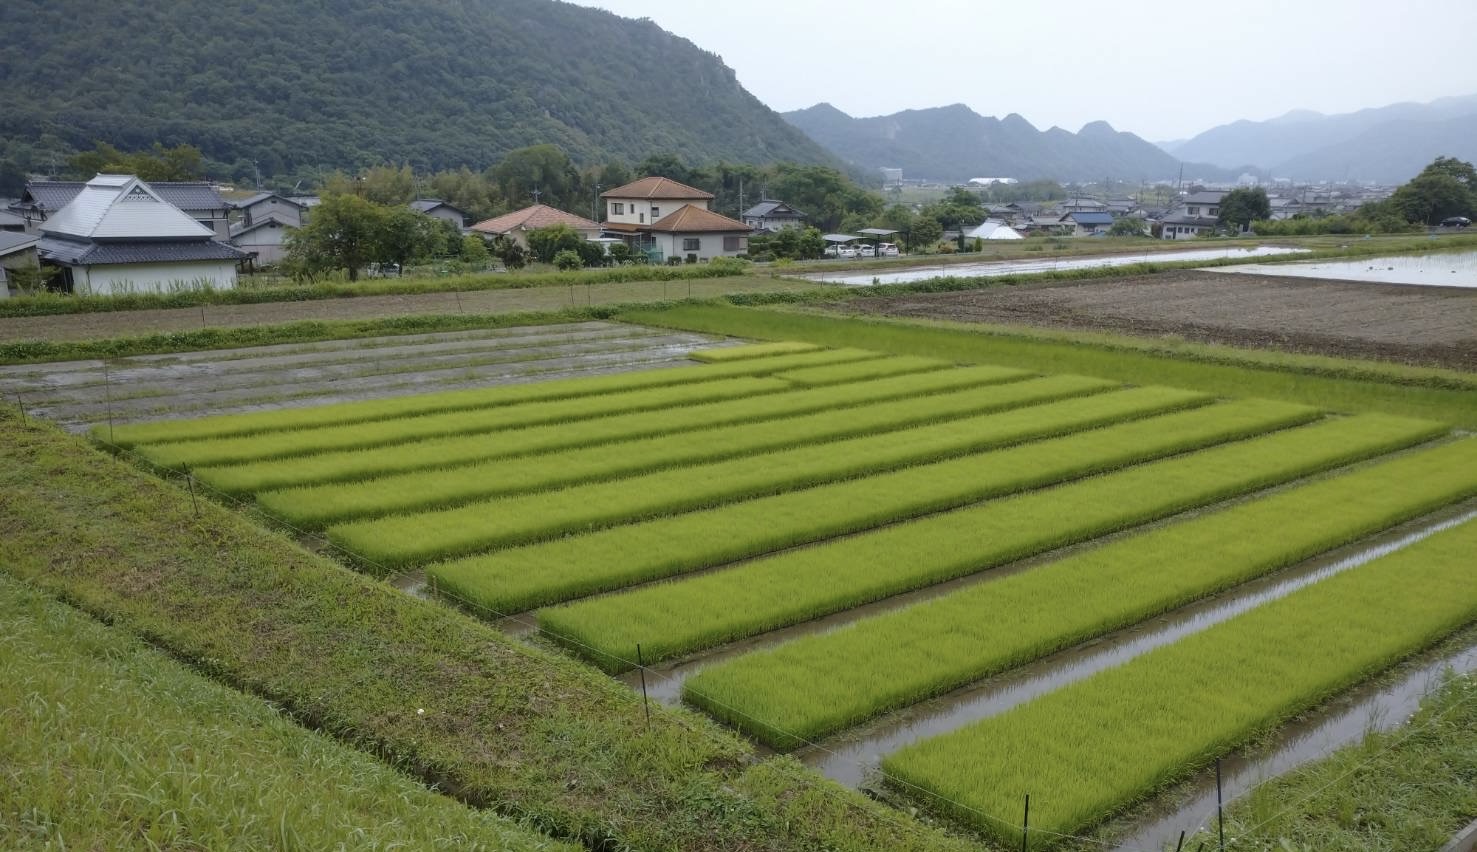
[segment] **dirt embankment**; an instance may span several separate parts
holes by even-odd
[[[1284,277],[1236,276],[1198,270],[1126,278],[936,294],[922,294],[858,299],[846,305],[845,310],[892,316],[1177,337],[1189,340],[1315,354],[1375,359],[1477,371],[1477,289],[1359,283]]]

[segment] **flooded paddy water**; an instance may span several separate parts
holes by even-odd
[[[1477,288],[1477,251],[1467,251],[1367,258],[1344,261],[1313,261],[1270,264],[1249,264],[1210,268],[1213,272],[1286,277],[1299,277],[1393,284],[1471,288]]]
[[[1124,266],[1152,262],[1176,262],[1252,258],[1308,252],[1303,248],[1272,246],[1260,246],[1252,248],[1220,248],[1173,250],[1080,257],[1050,258],[925,266],[889,271],[885,269],[818,273],[805,276],[810,281],[847,286],[868,286],[880,284],[902,284],[943,277],[990,277]]]

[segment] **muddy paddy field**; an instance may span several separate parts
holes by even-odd
[[[1244,276],[1196,270],[1117,279],[859,299],[846,304],[847,311],[901,317],[1177,337],[1192,341],[1276,349],[1299,353],[1376,359],[1468,370],[1477,369],[1477,289],[1350,282],[1276,276]]]

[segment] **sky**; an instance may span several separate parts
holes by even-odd
[[[906,109],[964,103],[983,115],[1021,114],[1041,130],[1056,125],[1075,132],[1085,123],[1099,119],[1153,141],[1180,139],[1237,119],[1265,120],[1297,108],[1329,113],[1477,92],[1477,60],[1470,47],[1477,26],[1475,0],[1239,0],[1235,3],[1039,0],[787,0],[769,4],[684,0],[573,0],[632,18],[646,18],[722,57],[749,91],[775,110],[786,111],[827,101],[853,116],[883,115]]]

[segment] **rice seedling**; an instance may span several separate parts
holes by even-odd
[[[687,701],[779,748],[791,748],[893,710],[1141,621],[1477,494],[1477,439],[1466,439],[1427,451],[1420,451],[1137,535],[993,582],[978,584],[937,599],[740,657],[699,673],[684,684]]]
[[[954,365],[950,361],[916,356],[896,356],[862,362],[796,369],[774,374],[777,377],[805,386],[815,386],[944,369]]]
[[[385,446],[443,436],[473,434],[597,418],[621,413],[658,410],[684,405],[787,391],[793,386],[776,378],[742,377],[723,380],[658,387],[586,398],[582,397],[308,429],[226,438],[138,445],[134,451],[158,466],[169,468],[192,468],[261,459],[289,458],[327,452]]]
[[[1204,403],[1206,397],[1174,389],[1144,388],[1056,403],[1050,409],[1030,407],[966,417],[897,431],[675,469],[548,492],[475,503],[450,509],[414,513],[330,526],[327,533],[331,541],[380,565],[398,567],[531,541],[817,485],[825,482],[905,467],[1013,443],[1062,429],[1060,419],[1080,418],[1082,410],[1114,410],[1120,418],[1139,411]]]
[[[114,428],[109,442],[126,448],[141,444],[227,438],[270,432],[352,424],[440,413],[600,395],[745,376],[758,376],[784,370],[884,357],[884,353],[847,348],[841,348],[741,362],[662,369],[519,385],[507,385],[294,409],[219,416],[187,420],[120,425]],[[93,430],[94,438],[108,438],[107,428]]]
[[[602,445],[597,439],[560,453],[497,459],[474,464],[381,477],[358,482],[325,484],[261,493],[256,496],[263,509],[297,526],[314,528],[345,520],[449,507],[481,499],[545,490],[651,472],[683,465],[705,463],[883,432],[1026,405],[1036,401],[1104,391],[1112,387],[1108,382],[1070,377],[1049,378],[828,410],[755,423],[688,429],[666,424],[671,431],[650,437]],[[562,428],[592,432],[602,424],[593,421]],[[780,402],[800,392],[769,397]]]
[[[1047,832],[1074,832],[1203,765],[1220,754],[1477,619],[1477,583],[1473,583],[1473,553],[1477,553],[1477,522],[1467,522],[1101,673],[954,732],[912,745],[884,758],[883,769],[890,776],[941,797],[940,807],[1014,845],[1021,842],[1019,829],[982,816],[1012,812],[1023,793],[1032,795],[1032,827]]]
[[[913,397],[919,397],[1023,380],[1030,374],[1019,370],[980,366],[817,388],[605,417],[595,421],[580,421],[481,434],[454,436],[370,449],[329,452],[308,456],[195,469],[195,476],[215,488],[237,495],[310,484],[355,481],[391,474],[459,465],[572,448],[584,448],[694,429],[713,428]],[[1108,381],[1059,376],[1027,382],[1042,401],[1116,386]]]
[[[1262,401],[1242,401],[1142,420],[999,451],[833,484],[430,566],[427,573],[443,590],[497,611],[516,611],[688,572],[1011,493],[1300,423],[1317,417],[1315,410]],[[1115,419],[1104,409],[1079,406],[1076,420],[1058,420],[1051,434],[1062,434],[1127,419],[1122,409]]]
[[[735,361],[814,351],[821,348],[818,344],[801,341],[778,341],[767,343],[759,343],[737,346],[701,350],[690,353],[689,358],[706,363],[724,363]]]
[[[702,575],[541,611],[540,627],[553,638],[569,637],[604,667],[621,669],[641,642],[646,660],[661,660],[824,615],[1082,541],[1429,439],[1445,431],[1441,425],[1382,415],[1370,415],[1324,422],[959,510],[806,549],[787,552]]]

